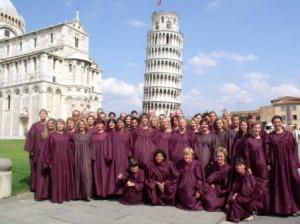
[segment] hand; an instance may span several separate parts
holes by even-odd
[[[215,186],[214,183],[213,185],[212,183],[211,186],[214,190]]]
[[[120,173],[117,178],[119,179],[119,180],[123,178],[123,175]]]
[[[271,165],[268,165],[267,168],[269,172],[271,169]]]
[[[238,193],[234,193],[233,198],[232,196],[232,200],[235,200],[238,195]]]
[[[201,197],[199,196],[201,196],[199,192],[197,191],[195,196],[197,199]]]
[[[248,168],[248,171],[251,175],[252,173],[252,172],[250,168]]]
[[[130,187],[135,186],[135,184],[133,182],[129,181],[127,181],[127,186]]]

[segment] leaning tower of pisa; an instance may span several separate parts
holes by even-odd
[[[144,112],[148,112],[155,109],[157,115],[162,114],[168,115],[172,111],[180,108],[181,85],[182,73],[183,36],[179,29],[179,16],[173,12],[154,12],[152,16],[152,29],[148,32],[147,41],[146,65],[144,79],[144,93],[143,108]]]

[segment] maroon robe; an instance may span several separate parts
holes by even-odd
[[[299,168],[299,163],[297,143],[293,137],[292,133],[285,131],[283,133],[277,134],[273,131],[269,136],[269,140],[268,144],[269,148],[270,156],[269,162],[271,166],[270,177],[270,195],[271,213],[276,214],[290,215],[300,210],[300,177],[297,168]]]
[[[61,203],[64,201],[69,201],[75,199],[75,186],[74,163],[74,154],[73,150],[71,146],[71,136],[67,133],[60,134],[56,132],[54,132],[49,135],[48,144],[47,150],[45,150],[45,161],[44,168],[50,168],[50,192],[51,201]]]
[[[128,159],[131,155],[130,148],[130,133],[131,132],[126,129],[122,131],[117,131],[109,133],[111,137],[112,145],[112,162],[109,170],[108,187],[108,194],[111,195],[121,195],[122,193],[122,189],[118,184],[118,175],[125,172],[128,168]]]
[[[190,164],[186,163],[183,159],[177,165],[179,173],[179,178],[177,190],[176,202],[176,206],[183,209],[190,210],[198,211],[203,210],[201,199],[203,195],[203,190],[205,177],[203,169],[200,164],[197,160],[193,160]],[[196,198],[196,194],[197,190],[200,194],[200,198]]]
[[[182,134],[178,132],[180,131],[174,131],[171,138],[170,143],[170,148],[169,152],[170,160],[174,162],[176,164],[182,160],[184,155],[183,152],[186,147],[190,147],[190,148],[194,149],[195,143],[195,136],[194,134],[189,132],[187,130]]]
[[[91,134],[92,136],[92,134],[97,132],[97,129],[95,127],[91,127],[87,129],[89,130],[87,132]]]
[[[108,133],[102,132],[104,133],[93,133],[91,139],[92,156],[93,162],[93,166],[92,164],[93,169],[94,185],[95,185],[96,195],[100,197],[106,197],[108,194],[108,182],[109,168],[112,161],[112,148],[111,137]]]
[[[132,131],[131,141],[132,153],[133,157],[137,159],[143,169],[148,166],[151,162],[155,151],[157,149],[153,141],[152,140],[153,130],[149,129],[144,129],[139,127]]]
[[[225,129],[224,131],[218,132],[216,131],[215,133],[217,137],[218,141],[218,147],[223,147],[227,149],[228,153],[228,160],[231,161],[232,153],[232,147],[234,138],[234,134],[232,130],[230,129]]]
[[[214,163],[210,168],[208,172],[208,176],[206,180],[204,191],[204,195],[202,198],[203,203],[204,201],[204,206],[207,211],[218,211],[223,210],[224,207],[226,203],[227,197],[230,191],[231,173],[231,168],[228,164],[224,164],[224,165],[220,167],[217,163]],[[214,185],[214,187],[211,186]]]
[[[198,159],[204,170],[207,170],[214,160],[214,153],[216,148],[218,144],[218,140],[216,135],[215,134],[215,133],[210,132],[207,134],[200,133],[196,134],[196,140],[195,155],[196,159]]]
[[[25,151],[29,152],[30,170],[31,170],[30,177],[30,190],[34,192],[36,190],[37,166],[37,161],[39,160],[42,138],[41,134],[45,129],[45,124],[44,124],[40,121],[35,123],[34,123],[27,134],[26,141],[24,149]]]
[[[243,176],[236,174],[234,175],[235,177],[233,181],[232,186],[230,193],[228,197],[227,208],[227,221],[236,222],[240,222],[240,220],[247,218],[255,212],[259,211],[263,207],[262,202],[262,197],[263,193],[259,186],[255,177],[247,171]],[[231,199],[236,192],[238,194],[235,200]]]
[[[162,164],[158,164],[155,162],[151,163],[148,168],[147,173],[146,181],[145,181],[147,188],[148,195],[153,205],[174,205],[175,203],[176,187],[178,179],[178,172],[173,162],[171,161],[166,160]],[[156,184],[156,182],[163,182],[165,183],[164,192],[161,192]]]
[[[139,169],[137,173],[134,173],[130,171],[130,170],[123,174],[123,176],[121,180],[121,184],[123,188],[123,193],[120,200],[121,203],[129,205],[143,204],[144,200],[144,184],[145,178],[143,169]],[[135,186],[127,186],[127,181],[133,182]]]
[[[241,157],[243,157],[244,153],[243,150],[244,152],[245,138],[246,140],[247,136],[242,136],[244,135],[237,134],[234,139],[233,142],[231,160],[231,164],[233,167],[236,159],[236,158]]]
[[[156,131],[153,136],[153,141],[156,146],[157,149],[161,149],[162,150],[166,153],[167,157],[167,159],[169,159],[170,141],[170,140],[172,136],[172,132],[167,132],[160,130],[161,131]]]

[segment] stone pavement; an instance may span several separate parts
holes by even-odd
[[[48,201],[35,202],[31,193],[27,193],[19,196],[0,200],[0,224],[71,224],[94,224],[92,223],[101,224],[101,223],[108,224],[114,223],[117,224],[172,224],[195,224],[225,224],[225,215],[220,212],[214,213],[210,212],[189,212],[172,207],[150,206],[145,205],[137,206],[124,206],[116,201],[100,200],[93,200],[89,202],[79,201],[74,201],[61,204],[55,204]],[[252,224],[300,224],[300,217],[290,217],[286,218],[272,217],[265,217],[259,216],[257,220]]]

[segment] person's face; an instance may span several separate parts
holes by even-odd
[[[243,134],[246,134],[247,133],[248,125],[246,122],[241,122],[240,125],[240,129]]]
[[[240,120],[239,117],[233,117],[232,123],[234,127],[239,127]]]
[[[105,120],[106,116],[104,113],[101,113],[99,117],[100,119]]]
[[[279,119],[275,119],[274,118],[273,123],[274,128],[276,131],[281,130],[283,125],[281,120]]]
[[[158,127],[158,119],[157,118],[153,118],[151,121],[151,126],[155,128]]]
[[[115,127],[115,123],[112,121],[109,122],[109,127],[110,129],[114,129]]]
[[[178,110],[179,111],[176,111],[175,115],[176,115],[181,118],[183,116],[182,112]]]
[[[83,123],[82,121],[78,123],[78,127],[79,131],[85,131],[85,126],[86,128],[84,121]]]
[[[103,131],[104,129],[104,124],[102,123],[97,123],[96,126],[96,130],[99,131]]]
[[[45,111],[41,111],[39,115],[40,116],[40,120],[44,120],[42,121],[46,120],[47,116],[47,113]]]
[[[138,166],[133,166],[135,167],[130,167],[131,172],[133,173],[137,173],[139,168]]]
[[[238,164],[240,165],[236,165],[235,168],[237,173],[243,175],[244,174],[246,170],[246,166],[243,164]]]
[[[176,128],[179,124],[178,119],[176,116],[173,120],[173,124]]]
[[[180,129],[184,129],[186,126],[186,121],[184,119],[180,119],[178,123],[178,125]]]
[[[192,119],[194,120],[191,120],[191,127],[194,129],[192,130],[196,130],[198,126],[196,120]]]
[[[204,123],[203,121],[200,127],[201,128],[201,132],[207,132],[209,128],[209,124],[208,123],[204,121]]]
[[[95,119],[97,118],[97,114],[93,112],[91,112],[90,115],[91,116]]]
[[[252,135],[255,137],[260,136],[261,132],[261,125],[260,124],[256,124],[252,129],[251,132],[252,130]]]
[[[127,125],[130,125],[131,123],[131,117],[129,116],[127,116],[125,121]]]
[[[190,153],[185,153],[184,156],[184,161],[187,163],[191,163],[193,158],[193,157],[192,153],[188,152]]]
[[[216,160],[219,165],[223,165],[225,162],[225,157],[224,153],[220,152],[218,152],[216,156]]]
[[[134,112],[133,114],[132,112],[132,117],[138,117],[138,114]]]
[[[169,123],[168,118],[167,120],[166,118],[162,120],[162,126],[163,130],[167,130],[169,127]]]
[[[115,115],[114,114],[110,114],[109,117],[111,119],[115,119]]]
[[[173,110],[171,113],[170,111],[170,116],[171,118],[175,116],[175,112]]]
[[[222,120],[218,120],[216,123],[216,126],[217,130],[222,130],[223,128],[223,124]]]
[[[143,126],[147,126],[148,125],[148,121],[149,121],[147,117],[145,116],[143,116],[141,120],[141,122]]]
[[[251,124],[256,121],[256,118],[255,117],[251,117],[248,119],[248,123]]]
[[[67,123],[67,129],[70,130],[74,129],[75,125],[75,124],[73,120],[69,120]]]
[[[215,121],[217,117],[215,113],[210,113],[209,117],[211,122],[214,122]]]
[[[199,124],[202,119],[202,116],[200,114],[196,116],[196,118],[198,122]]]
[[[72,114],[72,118],[76,120],[78,120],[80,115],[77,111],[74,111]]]
[[[47,129],[49,130],[53,130],[54,128],[54,123],[51,119],[47,124]]]
[[[87,121],[90,126],[93,126],[94,124],[94,118],[93,117],[89,117]]]
[[[231,117],[231,114],[229,112],[225,112],[223,115],[223,116],[225,119],[225,120],[229,121]]]
[[[64,129],[64,123],[62,122],[57,122],[56,127],[57,131],[63,131]]]
[[[135,120],[132,120],[131,124],[132,128],[136,128],[138,125],[138,124],[137,120],[133,119]]]
[[[160,122],[161,121],[166,118],[164,115],[160,115],[159,118]]]
[[[156,163],[161,164],[164,160],[164,156],[160,153],[158,153],[155,157],[155,159]]]
[[[126,114],[127,113],[121,113],[120,116],[121,119],[124,120],[125,120]]]
[[[117,125],[118,129],[120,130],[124,128],[124,126],[125,126],[123,121],[122,120],[118,120]]]

